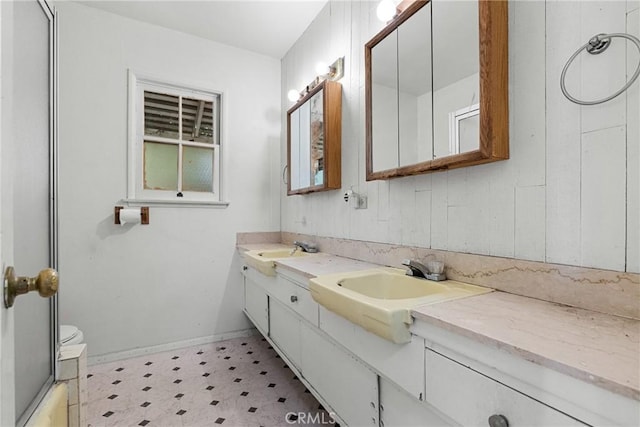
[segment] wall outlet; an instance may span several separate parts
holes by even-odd
[[[345,202],[349,203],[350,206],[355,209],[367,209],[367,196],[357,193],[352,190],[347,190],[349,191],[345,192],[343,197]]]

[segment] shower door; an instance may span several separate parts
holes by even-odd
[[[56,268],[55,251],[55,184],[54,139],[55,135],[54,98],[54,16],[52,8],[43,0],[14,1],[8,8],[3,3],[2,24],[9,22],[12,27],[10,39],[11,47],[6,50],[3,43],[3,61],[9,55],[11,89],[2,88],[10,100],[10,118],[2,126],[10,126],[10,138],[3,138],[3,146],[10,146],[10,161],[9,172],[13,194],[2,198],[12,203],[12,227],[5,222],[4,228],[12,231],[12,247],[3,242],[3,267],[7,267],[12,250],[15,275],[36,276],[40,270],[49,267]],[[57,338],[56,298],[43,298],[35,291],[17,297],[13,308],[13,320],[2,326],[13,328],[13,343],[3,334],[3,346],[13,344],[15,425],[20,426],[25,424],[54,381]],[[3,394],[8,388],[3,375]],[[7,67],[3,64],[3,72]]]

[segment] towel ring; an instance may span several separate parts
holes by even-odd
[[[634,43],[640,54],[640,40],[632,35],[624,33],[616,33],[606,34],[602,33],[594,36],[584,45],[579,48],[569,59],[563,68],[560,81],[561,90],[566,98],[575,103],[581,105],[594,105],[606,102],[616,97],[625,91],[633,84],[640,74],[640,60],[633,75],[622,88],[613,94],[603,99],[592,101],[585,101],[577,99],[569,94],[565,86],[565,79],[567,71],[570,65],[579,54],[584,50],[593,55],[599,54],[605,51],[611,43],[611,39],[617,37],[626,39]]]

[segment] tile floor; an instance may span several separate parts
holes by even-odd
[[[282,360],[261,335],[246,337],[92,366],[88,367],[88,417],[90,426],[165,426],[169,427],[192,426],[282,426],[303,424],[304,415],[297,414],[309,414],[315,422],[304,425],[333,425],[331,417]]]

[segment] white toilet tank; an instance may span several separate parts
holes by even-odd
[[[76,327],[72,325],[60,325],[60,344],[63,346],[68,345],[81,344],[83,341],[83,332]]]

